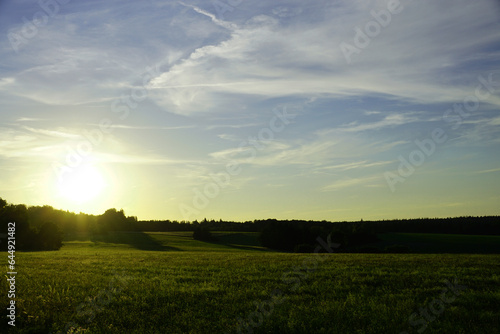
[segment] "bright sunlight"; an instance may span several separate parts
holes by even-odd
[[[101,192],[105,186],[105,182],[103,176],[95,166],[85,165],[71,170],[65,173],[59,181],[58,184],[59,195],[67,200],[81,204],[89,201],[97,197]]]

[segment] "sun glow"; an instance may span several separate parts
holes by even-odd
[[[80,204],[85,203],[98,197],[101,193],[105,186],[105,181],[102,175],[96,167],[89,165],[81,166],[68,171],[59,179],[58,184],[59,195],[69,201]]]

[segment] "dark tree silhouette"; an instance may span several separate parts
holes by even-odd
[[[15,232],[16,250],[58,250],[62,245],[63,234],[57,225],[53,223],[46,223],[38,228],[33,228],[30,223],[28,209],[25,205],[19,205],[7,204],[6,201],[0,198],[0,224],[2,227],[2,233],[6,233],[9,222],[15,223]],[[6,241],[1,243],[2,249],[6,249],[7,245]]]
[[[98,217],[97,222],[97,231],[101,233],[106,233],[112,231],[130,231],[135,229],[135,224],[136,220],[132,217],[126,217],[123,210],[117,210],[113,208],[105,211],[105,213]]]
[[[46,222],[37,233],[38,242],[39,242],[40,249],[47,250],[59,250],[62,246],[63,233],[59,227],[55,223],[51,222]]]
[[[207,228],[200,227],[198,227],[194,230],[193,235],[193,239],[201,241],[212,242],[217,240]]]

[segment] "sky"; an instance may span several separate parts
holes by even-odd
[[[366,0],[265,1],[257,0],[114,1],[18,0],[0,2],[0,196],[9,202],[50,206],[65,210],[98,214],[115,207],[141,219],[199,220],[204,218],[242,221],[265,218],[327,220],[332,221],[500,214],[500,2],[492,0],[390,1]]]

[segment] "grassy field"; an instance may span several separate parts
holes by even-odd
[[[494,333],[500,333],[500,255],[434,254],[297,254],[272,252],[258,246],[256,233],[219,233],[219,243],[206,243],[193,240],[188,232],[167,233],[122,233],[105,237],[73,237],[60,251],[50,252],[16,253],[17,274],[16,282],[17,308],[16,329],[9,328],[5,317],[1,324],[0,331],[16,333],[322,333]],[[4,313],[7,306],[7,283],[4,278],[1,288]]]

